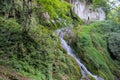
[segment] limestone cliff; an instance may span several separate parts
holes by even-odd
[[[91,3],[87,3],[87,1],[83,0],[84,1],[80,0],[82,1],[78,0],[69,0],[70,3],[73,4],[73,9],[72,9],[81,19],[86,20],[92,21],[97,20],[102,20],[100,21],[105,20],[106,17],[105,14],[104,10],[101,8],[100,7],[95,9],[92,9],[92,4]]]

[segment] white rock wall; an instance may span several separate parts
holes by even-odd
[[[86,20],[94,21],[95,20],[102,20],[100,21],[105,20],[106,16],[105,17],[105,12],[101,9],[103,8],[96,8],[94,11],[90,9],[91,7],[90,8],[91,5],[86,4],[86,1],[84,0],[79,1],[81,0],[69,0],[69,2],[73,4],[73,10],[81,19]]]

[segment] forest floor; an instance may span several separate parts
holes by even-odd
[[[6,67],[2,66],[0,66],[0,80],[31,80],[27,77],[25,77],[12,70],[8,70]]]

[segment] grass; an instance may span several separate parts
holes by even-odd
[[[76,40],[73,42],[72,42],[71,46],[73,47],[74,51],[78,57],[79,58],[80,58],[87,68],[94,74],[96,74],[101,77],[105,79],[106,80],[114,80],[115,78],[115,76],[114,71],[118,70],[117,62],[116,64],[114,61],[110,56],[109,52],[108,54],[107,45],[107,41],[106,37],[108,36],[105,36],[113,31],[115,31],[117,30],[113,28],[119,28],[119,27],[114,25],[113,27],[113,23],[108,23],[108,21],[104,21],[106,22],[95,22],[89,25],[84,25],[74,28],[73,31],[76,35]]]
[[[53,80],[58,79],[56,80],[61,80],[67,77],[67,78],[72,80],[76,80],[80,79],[81,75],[79,66],[78,65],[73,58],[72,58],[66,54],[66,53],[62,48],[60,45],[60,43],[59,39],[56,34],[57,33],[53,33],[53,31],[45,27],[40,25],[39,26],[29,27],[31,28],[28,33],[29,34],[23,34],[21,29],[21,25],[18,24],[15,20],[11,19],[5,20],[7,19],[1,18],[0,19],[0,65],[4,66],[12,70],[13,69],[18,73],[19,73],[25,76],[29,77],[33,80]]]

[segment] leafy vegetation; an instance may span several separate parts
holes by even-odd
[[[45,0],[47,1],[43,0],[38,0],[38,2],[40,5],[43,11],[48,12],[49,13],[51,18],[60,18],[64,17],[63,18],[68,16],[65,15],[69,14],[69,10],[70,4],[69,4],[63,0],[62,1],[58,0],[50,1],[52,0]]]
[[[113,21],[118,24],[120,24],[120,6],[116,7],[115,9],[111,10],[111,11],[108,15],[108,19],[109,19]]]
[[[80,77],[79,67],[75,61],[69,56],[65,54],[62,53],[64,53],[60,45],[59,40],[55,34],[54,34],[46,28],[42,26],[32,28],[27,35],[23,33],[22,34],[21,26],[14,20],[7,20],[3,18],[0,18],[0,46],[0,65],[9,66],[7,67],[13,68],[22,73],[23,75],[30,76],[36,80],[44,80],[55,79],[60,80],[67,77],[67,78],[72,80],[79,79]]]
[[[75,39],[73,43],[72,41],[71,47],[72,46],[77,56],[79,56],[79,57],[84,63],[88,68],[89,70],[95,74],[97,74],[102,77],[106,80],[115,80],[115,78],[114,76],[120,77],[118,75],[120,74],[119,71],[119,69],[117,63],[116,63],[111,59],[115,56],[110,55],[109,52],[108,47],[110,47],[106,44],[108,44],[108,40],[113,40],[108,37],[110,37],[109,34],[113,32],[118,32],[116,31],[120,30],[120,26],[116,26],[116,25],[112,23],[110,25],[110,22],[108,21],[105,22],[98,22],[92,23],[92,24],[88,26],[84,26],[76,27],[78,29],[73,29],[74,33],[75,31],[76,37],[76,41]],[[113,47],[117,49],[115,50],[119,50],[119,47],[115,46]],[[119,32],[118,34],[120,34]],[[115,29],[116,28],[118,29]],[[112,47],[112,44],[111,45]]]
[[[119,59],[120,59],[119,52],[119,45],[120,37],[119,39],[120,29],[120,25],[119,27],[120,21],[119,14],[120,8],[118,7],[108,14],[108,20],[100,22],[100,21],[85,25],[84,23],[71,9],[72,5],[68,3],[68,0],[0,0],[0,66],[2,66],[8,68],[9,70],[13,70],[17,73],[22,74],[20,75],[30,77],[27,79],[38,80],[78,80],[82,77],[79,66],[73,58],[66,54],[66,51],[62,49],[59,38],[58,37],[54,30],[60,28],[68,26],[74,26],[73,31],[75,34],[70,45],[72,46],[73,50],[78,57],[92,73],[99,76],[104,78],[106,80],[115,80],[115,77],[116,78],[120,79],[119,74],[120,76],[119,64],[120,66]],[[89,4],[89,2],[92,3],[94,9],[96,7],[101,7],[105,9],[106,9],[110,6],[107,5],[107,0],[86,0]],[[9,72],[3,71],[2,72],[0,68],[0,79],[5,80],[9,79],[14,80],[18,80],[18,78]],[[69,34],[68,36],[64,36],[66,41],[69,39]],[[95,80],[89,76],[86,76],[91,79],[89,80]],[[7,75],[7,78],[3,77]]]

